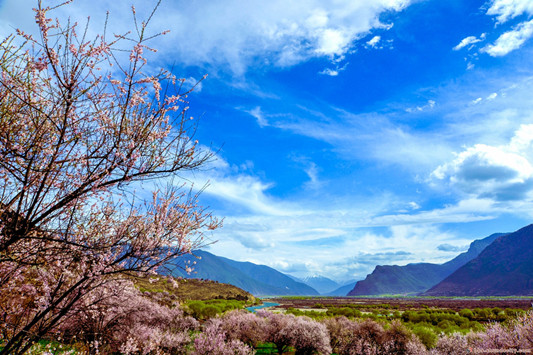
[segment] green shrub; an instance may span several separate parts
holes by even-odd
[[[207,304],[202,310],[202,318],[210,318],[215,317],[217,314],[222,313],[223,313],[221,309],[215,305],[211,304]]]
[[[428,349],[432,348],[436,345],[438,338],[438,337],[430,328],[418,325],[412,329],[413,332]]]
[[[191,301],[187,303],[187,306],[191,312],[192,316],[197,319],[201,319],[203,314],[203,309],[205,306],[204,302],[200,301]]]
[[[467,308],[463,309],[458,313],[462,317],[468,318],[468,320],[470,320],[474,319],[474,312],[471,310]]]

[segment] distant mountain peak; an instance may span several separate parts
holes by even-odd
[[[334,281],[329,278],[320,275],[316,275],[304,277],[301,281],[315,289],[321,294],[325,294],[339,288],[340,285],[335,281]]]

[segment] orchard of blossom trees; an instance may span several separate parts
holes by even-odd
[[[472,332],[466,335],[456,333],[449,335],[442,334],[433,349],[427,349],[415,335],[399,322],[393,321],[388,327],[373,320],[350,320],[344,317],[325,318],[320,321],[312,320],[304,316],[296,317],[289,314],[282,314],[259,311],[257,315],[241,311],[232,311],[220,317],[211,319],[203,325],[204,331],[195,338],[193,354],[250,354],[261,343],[274,343],[274,353],[314,354],[365,355],[395,355],[399,354],[422,355],[457,355],[475,353],[521,352],[533,350],[533,313],[529,312],[506,325],[496,323],[488,326],[484,332]]]
[[[197,196],[192,189],[179,184],[178,174],[198,168],[213,156],[207,149],[202,151],[194,136],[195,124],[188,115],[187,90],[182,90],[183,81],[164,71],[154,72],[144,55],[152,50],[146,42],[155,36],[146,32],[151,16],[140,23],[132,9],[134,31],[126,34],[89,36],[88,26],[53,19],[49,14],[54,10],[39,0],[34,11],[39,34],[31,35],[20,30],[0,42],[0,354],[24,354],[41,342],[70,347],[72,352],[92,354],[250,354],[267,343],[274,353],[317,354],[465,354],[473,349],[533,349],[533,317],[531,313],[506,326],[495,324],[482,333],[443,335],[429,351],[417,337],[399,322],[385,325],[369,320],[361,321],[340,317],[318,321],[305,317],[265,312],[232,311],[199,324],[182,305],[166,301],[156,292],[141,292],[134,284],[134,279],[156,273],[169,261],[203,245],[205,233],[220,227],[220,222],[197,204]],[[153,191],[150,198],[135,194],[135,187],[154,180],[167,187]]]

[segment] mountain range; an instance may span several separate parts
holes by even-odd
[[[326,277],[318,275],[309,276],[302,278],[298,278],[288,275],[297,281],[305,284],[313,288],[318,291],[322,296],[337,289],[341,286],[336,282]]]
[[[322,294],[325,296],[345,296],[354,288],[357,281],[352,281],[332,291]]]
[[[415,295],[425,291],[437,284],[465,264],[479,255],[485,247],[504,234],[500,233],[496,233],[480,240],[476,240],[470,244],[468,251],[464,252],[448,262],[441,264],[422,263],[410,264],[404,266],[392,265],[379,265],[363,280],[356,283],[354,288],[347,294],[350,296],[396,294]]]
[[[402,266],[394,265],[378,265],[364,280],[349,282],[342,286],[327,277],[315,276],[299,279],[282,273],[265,265],[259,265],[248,262],[241,262],[218,256],[202,250],[195,250],[192,255],[182,256],[174,260],[170,269],[173,276],[208,279],[236,286],[257,296],[297,295],[314,296],[322,295],[331,296],[373,296],[387,294],[397,294],[439,296],[480,296],[533,295],[533,224],[512,233],[497,233],[471,243],[468,250],[444,264],[419,263]],[[185,266],[195,263],[193,273],[187,274],[184,270]]]
[[[201,278],[230,284],[238,287],[257,296],[292,295],[306,295],[315,296],[320,294],[315,289],[284,274],[272,268],[262,265],[258,265],[248,262],[240,262],[214,255],[206,251],[200,250],[195,250],[192,255],[185,255],[175,259],[170,266],[172,276],[188,278]],[[184,266],[194,264],[193,271],[190,275],[184,270]]]
[[[513,233],[498,238],[488,246],[474,259],[466,263],[442,281],[423,294],[429,296],[498,296],[533,295],[533,225],[529,225]]]

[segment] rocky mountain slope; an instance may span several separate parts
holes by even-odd
[[[409,264],[404,266],[392,265],[377,266],[372,273],[367,276],[365,280],[357,282],[355,286],[348,294],[348,296],[371,295],[396,294],[417,294],[425,291],[443,280],[459,268],[479,255],[481,251],[500,236],[505,235],[501,233],[496,233],[488,237],[472,242],[467,252],[462,253],[455,258],[443,264],[420,263],[414,264]]]
[[[483,250],[478,256],[461,267],[442,281],[423,294],[430,296],[500,296],[525,295],[533,295],[533,225],[529,225],[515,232],[497,239]]]

